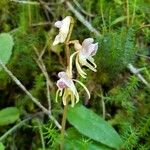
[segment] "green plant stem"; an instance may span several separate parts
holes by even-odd
[[[64,142],[65,138],[64,140],[65,134],[65,129],[66,123],[67,113],[68,105],[68,101],[67,101],[65,106],[64,107],[63,116],[62,120],[62,124],[60,125],[62,125],[61,134],[61,143],[60,147],[61,145],[60,149],[63,150],[64,148]]]
[[[132,17],[131,23],[132,23],[133,25],[135,16],[136,6],[137,0],[134,0],[134,5]]]
[[[40,120],[38,120],[39,133],[40,133],[41,140],[42,146],[42,150],[45,150],[45,144],[43,135],[42,126]]]
[[[100,8],[102,19],[103,25],[104,29],[103,27],[104,30],[103,31],[105,32],[107,28],[106,27],[106,23],[104,18],[103,5],[103,0],[99,1],[102,2],[100,4]]]
[[[130,1],[126,0],[126,9],[127,21],[127,26],[129,26],[129,20],[130,22],[129,18],[130,20],[129,11],[129,2]]]

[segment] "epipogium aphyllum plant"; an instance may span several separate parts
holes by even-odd
[[[72,68],[74,58],[75,60],[75,61],[77,72],[80,75],[84,78],[88,77],[87,76],[86,72],[83,71],[82,66],[86,66],[87,67],[91,70],[95,72],[96,72],[96,67],[97,67],[92,56],[94,56],[96,53],[98,49],[98,43],[93,43],[95,39],[91,38],[87,38],[80,44],[79,40],[70,40],[74,24],[74,19],[70,16],[66,16],[62,21],[58,21],[55,23],[55,27],[59,28],[59,32],[57,36],[55,38],[53,44],[54,46],[60,43],[64,43],[65,45],[66,58],[67,64],[66,71],[62,71],[58,73],[59,80],[57,81],[57,85],[58,89],[56,93],[56,100],[57,102],[58,98],[59,95],[62,99],[64,107],[62,122],[61,137],[61,149],[63,149],[64,145],[65,123],[66,125],[67,108],[70,101],[73,108],[75,104],[79,102],[79,94],[75,84],[76,83],[80,84],[85,90],[87,94],[89,99],[90,99],[90,94],[88,90],[84,84],[78,80],[74,79],[73,77]],[[75,52],[74,53],[70,55],[70,45],[73,44]]]

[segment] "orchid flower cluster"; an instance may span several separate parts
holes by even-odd
[[[54,46],[60,43],[64,43],[68,45],[73,44],[75,51],[70,57],[70,61],[67,67],[67,69],[66,71],[62,71],[58,73],[59,80],[57,81],[57,85],[58,89],[56,93],[56,102],[58,98],[58,96],[61,96],[62,98],[63,104],[66,105],[68,101],[68,97],[70,96],[71,104],[72,107],[77,103],[79,102],[79,94],[76,88],[75,83],[76,82],[80,84],[85,90],[90,100],[90,93],[84,84],[79,81],[80,80],[73,79],[72,74],[72,69],[73,59],[75,56],[75,63],[77,70],[78,73],[84,78],[88,77],[87,76],[86,72],[83,71],[82,66],[86,66],[87,67],[91,70],[95,72],[96,72],[96,64],[95,64],[93,56],[95,55],[98,49],[98,43],[94,43],[94,39],[92,38],[87,38],[80,44],[79,40],[74,40],[70,41],[70,37],[72,30],[71,25],[72,27],[73,22],[74,22],[72,17],[71,16],[67,16],[61,21],[57,21],[55,24],[55,28],[56,26],[59,30],[59,31],[58,35],[55,38],[53,44]]]

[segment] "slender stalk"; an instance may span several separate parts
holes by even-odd
[[[105,119],[106,110],[105,109],[105,104],[103,94],[101,94],[102,105],[103,115],[103,119]]]
[[[104,18],[103,5],[103,0],[99,1],[102,2],[100,4],[100,8],[102,19],[104,30],[105,32],[107,28],[106,27],[106,23]]]
[[[60,149],[63,150],[64,148],[65,134],[65,129],[66,123],[67,113],[68,105],[68,101],[66,101],[66,105],[64,107],[63,115],[62,122],[61,127],[62,125],[61,134],[61,142]]]
[[[28,9],[29,21],[29,26],[31,26],[32,19],[31,10],[31,6],[32,5],[28,4]]]
[[[133,24],[135,16],[136,6],[136,4],[137,0],[134,0],[134,5],[132,17],[131,23]]]
[[[42,146],[42,150],[45,150],[45,144],[43,134],[41,122],[38,120],[37,123],[38,121],[38,126],[41,140]]]
[[[130,18],[129,13],[130,15],[129,8],[129,2],[130,1],[126,0],[126,9],[127,21],[127,26],[129,26],[130,20],[129,21]]]
[[[65,45],[65,51],[66,55],[67,67],[69,73],[70,73],[69,75],[72,79],[72,67],[70,65],[70,54],[69,43],[73,28],[74,24],[74,22],[73,18],[71,18],[70,29],[69,28],[69,33],[66,40]],[[65,130],[66,122],[67,112],[68,104],[68,100],[66,100],[66,105],[64,107],[62,121],[61,136],[61,142],[60,149],[63,150],[64,148],[64,144]]]

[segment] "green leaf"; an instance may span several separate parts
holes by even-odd
[[[119,17],[113,21],[110,25],[111,26],[123,21],[128,17],[126,16],[121,16]]]
[[[14,44],[13,39],[11,35],[7,33],[1,33],[0,36],[0,58],[5,65],[9,60],[11,56],[12,52],[12,49]]]
[[[78,150],[113,150],[111,149],[110,148],[103,145],[104,144],[97,143],[82,135],[74,128],[70,128],[68,129],[67,130],[67,136],[65,142],[65,150],[71,150],[69,149]]]
[[[5,145],[4,147],[3,143],[0,142],[0,150],[5,150]]]
[[[102,118],[94,113],[94,112],[80,105],[77,105],[73,108],[69,107],[68,109],[68,113],[67,118],[70,123],[81,133],[86,136],[96,141],[113,148],[118,149],[119,149],[122,144],[122,141],[120,137],[116,131]]]
[[[9,124],[13,123],[17,120],[19,119],[19,114],[20,116],[19,111],[16,107],[8,107],[6,108],[5,108],[1,110],[0,111],[0,126],[8,125]]]

